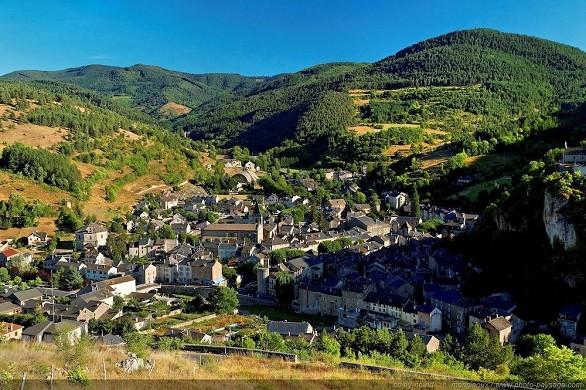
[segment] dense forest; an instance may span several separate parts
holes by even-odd
[[[79,171],[65,156],[41,149],[34,149],[21,144],[15,144],[7,147],[3,150],[0,160],[0,167],[19,174],[36,181],[58,187],[67,191],[77,191],[81,183],[81,175]]]

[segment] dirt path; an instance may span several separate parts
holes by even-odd
[[[146,189],[140,191],[135,194],[140,195],[149,191],[161,188],[167,187],[167,185],[165,184],[162,184],[158,185],[153,185]]]

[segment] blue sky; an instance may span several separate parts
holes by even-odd
[[[538,36],[586,49],[586,0],[411,0],[407,1],[301,0],[183,0],[51,0],[3,0],[0,6],[0,74],[20,69],[54,70],[94,63],[127,66],[138,63],[157,65],[172,69],[196,73],[209,72],[230,72],[251,75],[268,75],[299,70],[307,66],[334,61],[374,61],[383,58],[412,43],[454,30],[483,27]]]

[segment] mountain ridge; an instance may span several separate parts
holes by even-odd
[[[326,99],[331,106],[321,109],[332,121],[320,121],[319,128],[331,128],[331,134],[341,135],[345,131],[339,126],[355,119],[347,117],[348,111],[339,109],[345,99],[340,95],[338,99],[326,98],[327,91],[346,93],[351,89],[370,89],[395,90],[408,87],[447,86],[469,86],[479,84],[483,92],[473,99],[465,96],[456,108],[466,111],[478,106],[489,112],[498,100],[500,111],[509,105],[511,117],[533,116],[533,111],[552,113],[564,108],[575,106],[586,99],[586,53],[577,48],[544,39],[519,34],[505,33],[490,29],[473,29],[452,32],[418,42],[374,63],[336,63],[320,64],[292,73],[254,77],[220,73],[194,74],[172,71],[160,67],[138,64],[128,67],[93,65],[54,72],[16,71],[1,78],[51,79],[55,81],[72,83],[104,93],[123,104],[143,111],[196,139],[212,141],[219,146],[243,145],[258,153],[281,145],[288,140],[305,145],[309,128],[307,110]],[[190,109],[174,117],[161,118],[159,108],[168,103],[180,104]],[[419,103],[430,102],[424,96]]]

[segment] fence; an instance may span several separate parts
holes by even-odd
[[[269,358],[275,358],[296,363],[298,362],[298,355],[289,353],[244,348],[223,346],[222,346],[192,344],[186,344],[182,350],[201,353],[207,353],[225,355],[260,355]]]

